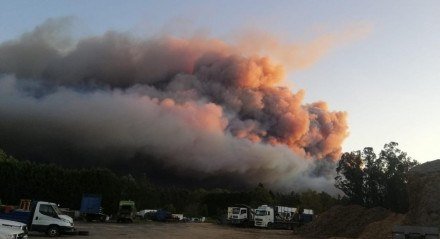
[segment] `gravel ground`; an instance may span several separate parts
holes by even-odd
[[[109,223],[85,223],[77,222],[76,226],[78,230],[84,230],[89,231],[89,236],[62,236],[63,238],[78,237],[86,239],[94,239],[141,238],[165,238],[188,239],[198,238],[209,239],[223,239],[227,238],[242,239],[252,239],[256,238],[267,239],[281,239],[285,238],[294,239],[300,239],[300,237],[295,236],[292,231],[286,230],[270,230],[251,228],[238,228],[227,226],[218,225],[210,223],[160,223],[152,222],[127,224]],[[45,237],[45,234],[31,233],[28,238]]]

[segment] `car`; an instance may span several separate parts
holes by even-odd
[[[28,229],[26,224],[9,220],[0,219],[0,239],[27,239]]]

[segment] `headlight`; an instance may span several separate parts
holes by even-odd
[[[21,228],[26,235],[28,232],[28,227],[26,226],[22,226]]]
[[[6,235],[5,238],[10,239],[17,239],[18,238],[18,234],[8,234],[10,235]]]

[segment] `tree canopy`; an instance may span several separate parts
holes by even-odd
[[[51,201],[72,209],[79,209],[82,195],[86,193],[98,194],[102,196],[102,204],[106,213],[111,214],[117,212],[119,200],[134,200],[138,209],[164,208],[171,212],[184,213],[189,216],[207,216],[216,217],[226,212],[228,206],[236,204],[245,204],[255,207],[264,204],[308,208],[314,209],[316,213],[320,213],[338,202],[327,193],[310,191],[299,193],[293,191],[288,193],[280,192],[275,193],[260,184],[252,189],[240,191],[232,191],[228,189],[204,189],[200,188],[194,189],[155,185],[151,183],[146,174],[136,175],[119,175],[105,168],[89,168],[85,169],[65,168],[51,164],[45,164],[18,160],[9,156],[0,149],[0,191],[0,199],[7,204],[18,204],[20,199],[27,199]]]
[[[407,182],[407,172],[419,163],[411,158],[404,152],[398,148],[398,143],[392,142],[384,145],[384,147],[377,156],[372,147],[367,147],[362,150],[344,153],[341,157],[336,170],[337,174],[335,186],[344,192],[349,201],[363,206],[370,207],[381,206],[392,210],[396,212],[406,212],[408,208],[408,198],[406,186]]]

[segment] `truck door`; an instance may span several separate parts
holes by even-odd
[[[247,219],[247,209],[241,209],[240,212],[240,218],[243,219]]]
[[[58,220],[58,216],[56,212],[51,205],[47,204],[39,204],[36,211],[35,212],[32,225],[34,227],[38,227],[39,229],[44,231],[49,225],[54,224],[54,220]]]

